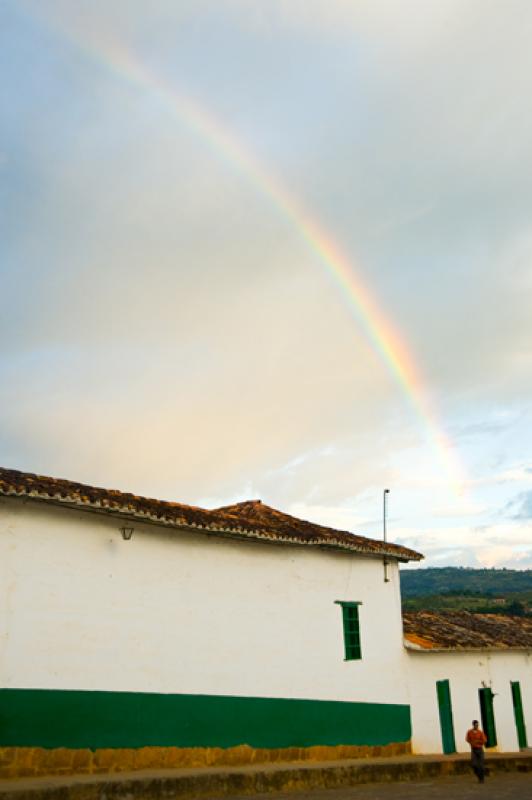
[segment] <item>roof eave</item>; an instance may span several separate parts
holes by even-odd
[[[129,508],[111,507],[98,501],[89,502],[68,497],[63,497],[58,493],[53,496],[41,494],[37,492],[2,490],[0,494],[7,497],[14,497],[40,503],[91,513],[96,513],[119,518],[123,520],[134,521],[180,530],[204,533],[210,535],[219,535],[224,538],[230,538],[249,541],[261,541],[267,543],[314,547],[335,551],[348,552],[367,557],[387,558],[406,563],[411,560],[420,560],[424,557],[420,553],[410,559],[407,555],[400,554],[390,551],[373,551],[338,541],[310,540],[305,541],[291,537],[270,534],[251,529],[243,525],[232,527],[225,527],[214,525],[204,525],[177,519],[170,519],[145,512],[133,510]]]
[[[497,647],[493,646],[465,647],[443,647],[425,648],[404,640],[403,644],[405,649],[413,653],[418,653],[429,654],[436,653],[440,654],[473,653],[491,653],[523,652],[529,654],[532,652],[532,646],[509,646]]]

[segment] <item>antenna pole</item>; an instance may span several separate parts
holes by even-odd
[[[387,540],[387,530],[386,526],[387,520],[387,496],[391,491],[388,489],[384,489],[383,494],[383,543],[386,544]],[[389,582],[388,571],[388,564],[387,559],[385,554],[383,559],[384,573],[384,582]]]

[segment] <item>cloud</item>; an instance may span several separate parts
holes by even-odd
[[[322,29],[323,18],[338,21],[338,34],[349,20],[359,33],[357,69],[328,77],[329,57],[320,67],[333,92],[361,94],[364,112],[371,98],[371,114],[343,113],[341,126],[332,117],[321,133],[334,157],[317,160],[311,137],[307,146],[295,116],[283,115],[283,145],[293,158],[292,137],[300,153],[300,175],[291,163],[286,173],[287,185],[302,186],[319,216],[333,219],[333,231],[354,255],[361,253],[361,277],[374,283],[383,306],[410,341],[428,380],[439,395],[468,391],[471,397],[497,392],[504,398],[528,388],[530,327],[526,287],[530,254],[530,182],[523,177],[530,171],[528,116],[524,120],[518,87],[508,92],[508,81],[526,73],[527,55],[520,16],[475,3],[410,4],[408,14],[393,3],[359,4],[355,13],[351,3],[306,5],[278,3],[273,17],[277,34],[284,24],[303,54],[309,45],[304,38],[305,21]],[[122,176],[132,175],[128,194],[143,192],[143,202],[137,202],[137,216],[123,221],[123,228],[157,227],[156,217],[169,208],[191,209],[189,216],[182,215],[181,226],[195,227],[194,220],[227,219],[180,191],[173,202],[157,189],[165,174],[151,155],[162,142],[152,128],[141,145],[149,154],[144,171],[134,148],[116,164],[129,160],[136,169],[123,165]],[[215,6],[203,3],[197,12],[189,6],[173,11],[170,3],[160,3],[148,26],[153,41],[170,25],[181,26],[187,19],[209,28]],[[111,13],[101,4],[83,6],[98,30],[117,28],[126,12],[137,39],[146,20],[141,5],[118,4]],[[194,159],[179,159],[175,172],[190,164],[184,176],[175,176],[176,187],[195,174],[203,198],[223,198],[202,174],[219,171],[211,157],[202,171],[199,150]],[[272,55],[259,30],[250,70],[262,78]],[[238,80],[223,88],[235,105],[243,100]],[[212,249],[232,257],[229,241],[212,242]],[[171,126],[185,152],[190,152],[174,119]],[[173,158],[169,136],[162,148],[166,163]],[[188,241],[169,241],[162,230],[161,243],[186,247]],[[252,98],[246,98],[250,115],[261,112]],[[61,14],[76,21],[76,14],[60,3]],[[299,78],[307,61],[291,66]],[[512,47],[500,48],[501,29]],[[235,239],[241,240],[243,226],[231,229]],[[246,18],[246,3],[233,6]],[[169,55],[160,72],[174,67]],[[317,92],[325,87],[313,71]],[[408,275],[416,284],[416,293],[409,291]],[[131,114],[131,104],[124,104],[124,119]],[[360,86],[360,69],[370,88]],[[139,115],[134,115],[129,130],[135,130]],[[497,318],[497,337],[492,336],[493,320]],[[305,115],[305,104],[300,104],[296,114]],[[247,229],[256,230],[257,214]],[[502,184],[493,176],[500,168]],[[221,180],[227,193],[231,181]],[[205,253],[206,272],[212,262]],[[120,219],[110,215],[115,225],[120,226]],[[278,234],[272,226],[269,241]]]
[[[519,494],[507,505],[506,510],[511,512],[511,518],[518,520],[528,520],[532,519],[532,491],[527,491]]]
[[[532,529],[527,525],[506,522],[479,527],[465,526],[458,526],[445,529],[429,529],[420,534],[405,530],[396,531],[395,540],[400,543],[422,552],[426,557],[425,566],[436,566],[446,564],[452,566],[497,567],[505,566],[518,569],[527,569],[532,567]]]

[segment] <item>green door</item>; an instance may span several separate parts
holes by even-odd
[[[442,745],[444,754],[450,754],[456,752],[452,709],[451,700],[449,679],[436,681],[437,696],[442,740]]]
[[[517,728],[518,742],[520,749],[524,749],[528,747],[527,742],[526,728],[525,726],[522,702],[520,686],[519,682],[511,682],[511,688],[514,712],[516,727]]]
[[[491,688],[481,688],[479,691],[479,698],[482,724],[482,728],[487,738],[487,747],[493,747],[497,745],[497,739],[494,715],[493,702],[493,698],[494,696]]]

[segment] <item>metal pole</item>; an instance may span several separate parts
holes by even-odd
[[[384,489],[383,494],[383,541],[386,545],[387,538],[386,523],[387,501],[387,496],[391,490],[388,489]],[[384,572],[384,581],[389,582],[387,567],[388,567],[388,563],[385,555],[383,560]]]

